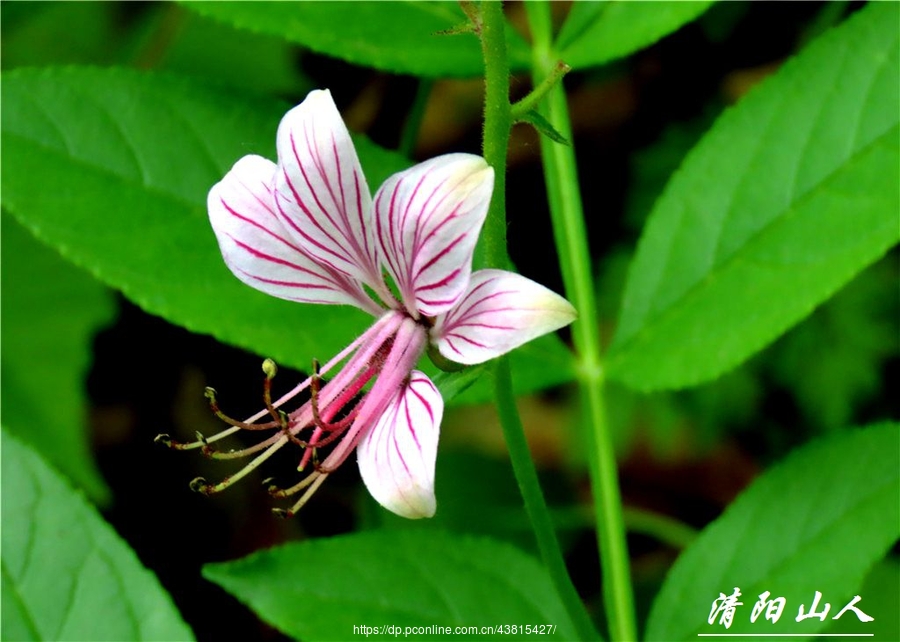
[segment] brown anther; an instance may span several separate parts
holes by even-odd
[[[204,494],[209,495],[209,489],[210,487],[206,479],[202,477],[197,477],[191,481],[189,485],[191,490],[195,492]]]
[[[266,491],[273,496],[279,496],[282,491],[279,487],[274,484],[274,477],[270,477],[263,480],[262,485],[266,487]]]
[[[300,439],[290,432],[290,418],[288,414],[282,410],[278,409],[278,420],[284,435],[293,443],[301,448],[305,448],[309,445],[307,442]]]

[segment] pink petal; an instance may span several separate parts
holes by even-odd
[[[292,239],[276,214],[271,186],[276,170],[276,164],[259,156],[246,156],[237,162],[229,173],[210,190],[208,197],[208,214],[226,264],[241,281],[270,295],[285,299],[313,303],[349,304],[378,315],[382,309],[368,297],[358,282],[309,258]]]
[[[279,167],[274,184],[275,198],[278,212],[289,233],[308,254],[325,265],[361,281],[381,292],[383,285],[371,221],[371,196],[351,139],[328,90],[311,91],[302,103],[288,112],[281,121],[277,136]]]
[[[493,186],[493,171],[481,157],[465,154],[450,154],[427,161],[390,177],[379,190],[375,199],[375,217],[379,244],[386,268],[396,283],[406,308],[413,315],[435,316],[451,308],[466,289],[471,271],[472,254],[489,205]]]
[[[421,372],[413,370],[407,383],[401,388],[370,431],[363,437],[357,448],[359,468],[364,482],[372,496],[385,508],[401,516],[413,519],[433,516],[436,509],[434,490],[434,475],[440,425],[443,412],[443,399],[434,384]]]
[[[568,301],[544,287],[517,274],[500,270],[479,270],[472,274],[468,289],[457,305],[447,313],[438,317],[431,331],[432,340],[443,356],[458,363],[469,365],[481,363],[504,354],[535,338],[567,325],[577,317],[577,312]]]

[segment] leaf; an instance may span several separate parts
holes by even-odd
[[[842,617],[837,620],[830,620],[826,632],[830,634],[851,634],[863,631],[872,635],[875,640],[900,640],[900,609],[896,608],[900,601],[900,560],[895,556],[890,556],[873,567],[858,593],[865,598],[866,608],[862,610],[876,619],[862,626],[857,618],[848,613],[848,617]],[[833,606],[842,609],[843,605]]]
[[[724,115],[685,160],[656,205],[641,240],[626,285],[619,324],[609,354],[609,376],[641,390],[682,387],[712,379],[746,359],[788,329],[898,241],[900,197],[896,188],[900,106],[896,3],[869,5],[840,27],[823,36]]]
[[[474,34],[445,34],[467,20],[457,3],[412,1],[400,2],[368,2],[348,4],[328,2],[278,3],[229,3],[185,2],[186,6],[199,13],[245,29],[281,37],[319,53],[339,58],[351,63],[395,73],[434,77],[469,77],[482,75],[484,66],[479,40]],[[518,34],[508,28],[507,36],[510,58],[515,68],[526,69],[530,59],[529,47]]]
[[[559,144],[570,145],[569,141],[560,133],[559,133],[547,119],[535,110],[530,110],[523,115],[519,122],[527,123],[531,125],[541,134],[547,137],[554,142]]]
[[[302,74],[297,63],[297,48],[279,38],[234,28],[219,21],[211,20],[175,4],[158,4],[159,10],[148,30],[147,39],[155,38],[168,20],[179,22],[178,35],[164,51],[160,53],[155,68],[191,75],[201,78],[213,78],[243,92],[258,94],[293,96],[304,95],[315,87]],[[149,41],[142,50],[156,51],[152,46],[148,49]]]
[[[451,437],[448,432],[465,424],[467,418],[478,418],[479,409],[473,409],[461,417],[453,417],[444,427],[450,439],[441,445],[436,467],[435,485],[438,509],[433,518],[419,520],[409,520],[383,509],[368,493],[362,492],[358,495],[365,504],[362,511],[363,519],[370,518],[371,525],[363,521],[362,531],[367,526],[395,530],[447,531],[487,537],[508,543],[530,554],[539,555],[530,519],[523,504],[521,493],[508,459],[474,452],[473,445],[459,449],[467,437],[456,434]],[[549,503],[558,506],[549,510],[563,550],[583,531],[593,529],[593,511],[571,504],[573,489],[563,476],[551,473],[541,479],[542,487]]]
[[[890,384],[880,376],[888,359],[900,357],[900,335],[896,321],[900,316],[900,301],[896,295],[900,267],[895,256],[889,255],[859,275],[852,282],[772,347],[768,353],[771,357],[771,377],[782,386],[792,391],[798,407],[811,424],[829,430],[835,430],[850,423],[857,410],[883,390],[887,394]],[[829,346],[828,350],[821,350],[822,345]]]
[[[592,2],[574,3],[572,10],[561,30],[556,42],[559,57],[574,69],[600,65],[631,54],[652,44],[700,16],[712,5],[713,1],[691,1],[673,2]]]
[[[257,553],[238,561],[204,566],[204,576],[245,602],[263,619],[285,633],[303,641],[350,639],[359,625],[394,625],[402,633],[406,627],[447,626],[484,626],[515,623],[555,625],[555,633],[541,639],[576,639],[575,631],[544,569],[533,559],[513,547],[486,539],[426,531],[374,531],[353,535],[295,543]],[[416,635],[423,639],[446,638],[442,635]]]
[[[11,71],[3,76],[3,205],[40,238],[151,313],[192,330],[304,370],[315,356],[323,360],[338,352],[370,322],[370,317],[349,307],[298,304],[269,297],[240,283],[224,265],[206,215],[206,194],[239,157],[252,152],[273,158],[276,127],[287,106],[281,103],[240,99],[230,92],[213,90],[185,78],[115,69],[64,69]],[[391,174],[409,165],[408,161],[359,137],[355,142],[370,186],[373,190]],[[554,372],[524,351],[521,381],[538,388],[572,378],[571,359]],[[568,354],[558,338],[554,337],[527,349],[559,355]]]
[[[110,64],[118,58],[124,41],[128,38],[128,30],[124,28],[116,13],[114,4],[95,2],[48,2],[36,3],[9,4],[2,7],[3,35],[3,69],[9,69],[20,66],[39,66],[77,62],[84,64]]]
[[[2,374],[3,422],[10,430],[29,443],[99,504],[109,501],[109,492],[92,459],[86,427],[85,380],[89,363],[92,333],[113,318],[114,306],[109,291],[86,274],[63,261],[57,254],[37,241],[12,218],[4,214],[2,218],[2,281],[3,335]]]
[[[3,524],[2,537],[3,639],[66,640],[188,640],[194,638],[155,576],[142,566],[134,553],[102,519],[97,512],[30,448],[4,430],[2,437],[2,482]]]
[[[900,449],[900,423],[885,423],[809,444],[761,476],[683,553],[671,570],[651,610],[646,636],[648,640],[695,640],[698,633],[724,633],[723,626],[707,624],[712,602],[722,591],[728,595],[739,586],[743,600],[727,633],[816,633],[832,620],[809,619],[794,621],[801,603],[808,612],[816,590],[822,593],[824,602],[832,604],[832,617],[856,595],[869,568],[883,557],[900,535],[900,469],[897,465],[897,454]],[[776,624],[762,619],[750,623],[752,606],[764,590],[787,599],[784,613]],[[868,614],[865,594],[859,607]]]
[[[40,238],[148,311],[172,322],[300,368],[307,368],[313,356],[326,357],[340,351],[368,322],[368,317],[348,307],[299,305],[269,297],[240,283],[224,265],[206,215],[206,194],[240,156],[253,152],[273,158],[276,127],[287,106],[282,103],[241,100],[231,93],[209,90],[188,79],[116,69],[66,69],[12,71],[3,77],[3,204]],[[360,139],[357,147],[370,182],[375,185],[407,162]]]

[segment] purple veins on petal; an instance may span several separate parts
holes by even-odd
[[[471,258],[477,236],[486,214],[493,182],[493,172],[480,157],[463,154],[451,154],[430,160],[391,177],[378,191],[375,200],[376,235],[386,267],[400,290],[404,305],[411,315],[435,316],[447,310],[465,290],[470,272]],[[422,292],[431,292],[426,299]]]
[[[277,143],[281,168],[276,181],[276,198],[279,214],[297,240],[312,256],[333,268],[372,287],[381,296],[387,292],[382,281],[370,222],[372,201],[352,142],[328,91],[314,91],[299,105],[286,114],[279,127]]]
[[[373,497],[386,508],[402,516],[411,518],[430,517],[436,508],[434,493],[434,472],[440,423],[443,411],[443,402],[432,382],[421,372],[413,371],[405,384],[396,394],[377,422],[359,444],[358,453],[360,470],[366,485]]]
[[[265,409],[244,423],[225,418],[231,427],[215,436],[182,445],[222,459],[256,455],[245,468],[216,485],[198,484],[203,492],[219,492],[247,474],[287,443],[305,449],[300,465],[314,458],[315,448],[335,443],[323,462],[297,484],[274,492],[279,498],[301,493],[287,514],[299,511],[329,474],[356,449],[362,478],[376,500],[390,510],[410,518],[429,517],[435,512],[434,468],[444,401],[431,380],[413,368],[430,340],[444,356],[462,364],[476,364],[500,355],[533,338],[571,322],[576,314],[567,301],[528,279],[496,269],[471,274],[472,254],[491,199],[493,171],[480,156],[448,153],[390,177],[372,199],[349,134],[327,90],[314,92],[283,117],[277,133],[278,165],[257,156],[245,157],[209,192],[209,216],[227,264],[239,279],[273,296],[305,302],[352,304],[377,316],[374,325],[322,368],[321,374],[343,363],[326,384],[315,374],[273,404],[269,386],[264,388]],[[254,446],[226,454],[209,446],[239,429],[276,431]],[[313,398],[288,414],[280,407],[308,386]],[[382,269],[393,278],[403,303],[398,302],[382,277]],[[370,298],[364,284],[386,304],[387,311]],[[274,421],[256,424],[268,413]]]
[[[537,337],[569,324],[577,316],[574,308],[563,298],[533,281],[514,273],[498,270],[481,270],[472,275],[468,289],[454,308],[437,318],[430,334],[440,353],[449,359],[468,365],[480,363],[504,354]]]

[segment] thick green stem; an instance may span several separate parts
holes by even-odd
[[[493,197],[481,237],[483,265],[506,268],[508,261],[506,250],[505,186],[506,159],[510,130],[512,124],[509,97],[509,70],[507,58],[502,4],[495,0],[487,0],[481,3],[481,36],[485,65],[485,98],[483,148],[484,159],[495,169],[495,180]],[[498,412],[514,471],[542,556],[551,578],[581,638],[586,640],[595,639],[597,634],[569,577],[528,446],[515,402],[508,359],[500,358],[495,365],[494,392]]]
[[[488,214],[480,237],[484,265],[502,268],[507,267],[505,193],[506,161],[511,125],[511,108],[509,100],[509,68],[507,60],[502,2],[489,0],[482,3],[481,27],[481,38],[485,67],[485,91],[483,145],[483,157],[494,170],[494,190]]]
[[[636,641],[636,630],[629,562],[615,456],[606,418],[604,391],[604,377],[599,338],[599,329],[591,264],[577,177],[577,169],[573,147],[556,144],[542,137],[541,148],[556,243],[567,294],[579,312],[579,319],[571,326],[573,342],[579,359],[579,388],[584,411],[585,436],[590,454],[591,485],[597,512],[597,535],[602,567],[604,601],[612,641]],[[527,2],[525,5],[533,38],[533,74],[536,85],[552,72],[557,63],[552,46],[552,32],[549,7],[546,2]],[[555,129],[568,139],[572,138],[565,93],[560,83],[548,90],[547,100],[541,111]]]

